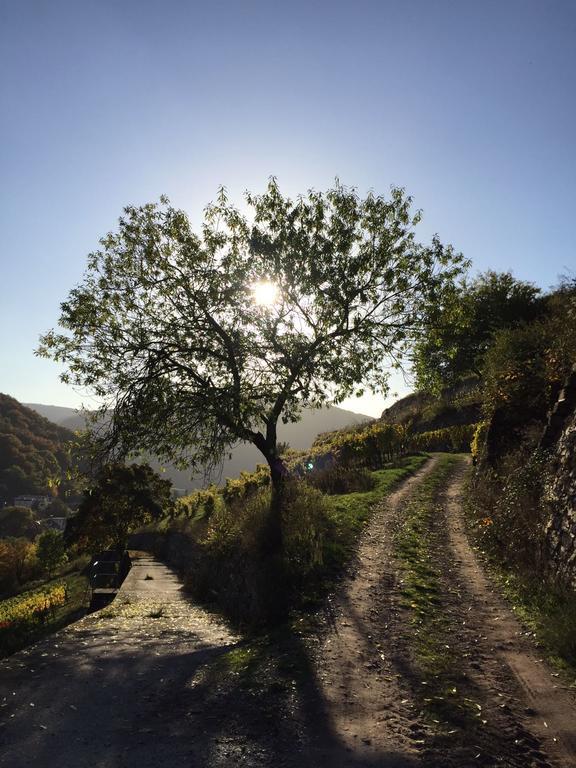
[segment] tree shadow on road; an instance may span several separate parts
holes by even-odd
[[[392,767],[411,768],[417,764],[393,753],[365,755],[360,748],[351,752],[336,734],[307,649],[297,633],[286,634],[280,642],[264,644],[254,651],[254,643],[207,642],[192,631],[180,632],[175,628],[155,632],[152,619],[149,628],[130,635],[113,624],[95,631],[88,626],[53,637],[2,662],[0,691],[3,704],[1,768],[18,768],[29,763],[38,768],[61,766],[104,768],[149,768],[160,766],[217,768],[234,765],[282,768],[344,766],[351,768]],[[259,670],[252,675],[250,664]]]

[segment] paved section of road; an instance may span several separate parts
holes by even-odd
[[[39,643],[0,662],[0,767],[5,768],[148,768],[204,765],[222,730],[218,726],[208,729],[204,720],[198,722],[190,712],[183,712],[181,706],[173,707],[183,692],[190,689],[199,670],[238,641],[229,630],[209,613],[188,603],[176,574],[149,556],[135,561],[118,597],[109,607],[87,617]]]

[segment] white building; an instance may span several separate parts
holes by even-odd
[[[67,524],[68,518],[64,517],[50,517],[39,521],[39,525],[45,530],[55,530],[62,533],[64,532]]]
[[[14,505],[25,507],[32,509],[36,509],[40,511],[44,510],[53,500],[50,496],[30,495],[22,495],[14,498]]]

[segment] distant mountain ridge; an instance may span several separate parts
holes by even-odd
[[[304,450],[310,447],[318,434],[372,421],[371,417],[333,406],[320,409],[304,409],[301,420],[292,424],[278,424],[278,440],[289,444],[292,449]],[[218,483],[229,477],[237,477],[241,471],[251,471],[260,463],[264,463],[264,458],[252,444],[239,444],[231,450],[231,458],[224,461],[221,471],[210,479]],[[84,429],[86,419],[77,409],[33,403],[26,406],[57,424],[70,430]],[[171,465],[152,460],[151,465],[156,469],[164,472],[165,476],[170,479],[176,488],[188,490],[202,486],[204,482],[203,477],[190,478],[190,472],[178,470]]]
[[[85,420],[81,413],[76,409],[63,406],[57,406],[32,403],[25,403],[24,405],[39,414],[53,423],[72,431],[85,428]]]

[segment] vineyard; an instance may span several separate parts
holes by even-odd
[[[65,584],[57,584],[50,587],[0,602],[0,632],[17,629],[21,627],[27,627],[32,623],[45,623],[49,616],[54,616],[56,607],[63,605],[67,598],[67,589]]]
[[[0,601],[0,657],[10,654],[74,620],[85,611],[87,578],[78,573],[71,573],[40,588],[25,592],[15,597]]]
[[[314,479],[327,472],[337,472],[340,476],[355,472],[359,475],[366,470],[379,470],[402,457],[419,452],[470,452],[472,443],[484,438],[484,432],[478,435],[480,424],[457,425],[424,432],[414,432],[404,425],[375,422],[367,426],[357,427],[322,434],[318,436],[308,451],[294,451],[289,448],[283,456],[284,463],[292,476],[306,479],[318,487]],[[230,504],[251,496],[260,488],[268,486],[271,481],[267,465],[259,465],[254,472],[242,471],[237,478],[226,480],[224,487],[220,489],[213,485],[206,489],[195,491],[177,501],[174,512],[175,517],[190,520],[208,518],[224,504]]]

